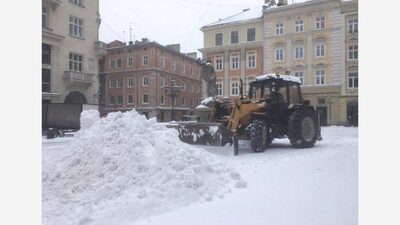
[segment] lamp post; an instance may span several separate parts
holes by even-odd
[[[174,84],[175,85],[168,86],[164,86],[165,94],[167,96],[171,99],[171,120],[175,120],[174,101],[175,103],[176,96],[177,98],[180,94],[181,86],[178,86]]]

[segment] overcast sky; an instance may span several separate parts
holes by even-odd
[[[240,12],[246,8],[259,8],[261,11],[264,0],[143,0],[100,0],[100,14],[102,21],[100,28],[100,40],[108,43],[116,39],[128,42],[130,38],[130,23],[132,28],[132,39],[137,40],[146,37],[163,45],[181,43],[181,52],[192,52],[203,47],[203,34],[199,29],[203,26],[218,20],[220,18],[224,18]],[[292,0],[287,0],[290,4]],[[296,0],[300,2],[305,0]]]

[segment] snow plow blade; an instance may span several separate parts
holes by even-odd
[[[231,131],[224,126],[220,123],[193,122],[178,122],[166,124],[166,126],[170,128],[174,128],[178,130],[180,140],[184,142],[189,144],[210,145],[219,146],[223,146],[228,143],[232,144],[233,143]]]

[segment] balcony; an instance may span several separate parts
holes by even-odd
[[[87,84],[92,85],[90,84],[94,83],[94,78],[95,74],[91,74],[77,71],[65,71],[64,75],[64,79],[72,84]]]
[[[102,57],[106,55],[107,53],[107,44],[103,42],[99,41],[96,41],[95,44],[95,48],[97,56]]]
[[[57,8],[62,2],[61,0],[44,0],[43,2],[46,4],[50,5],[53,9]]]

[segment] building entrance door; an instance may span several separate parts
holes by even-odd
[[[160,122],[164,122],[164,111],[160,111]]]
[[[347,104],[347,116],[348,124],[351,126],[358,126],[358,103],[356,102],[352,102]]]
[[[318,113],[320,120],[320,125],[323,126],[327,126],[327,107],[316,107],[316,109]]]

